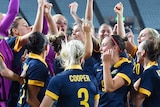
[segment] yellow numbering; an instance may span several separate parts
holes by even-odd
[[[140,64],[138,63],[134,63],[134,70],[137,75],[141,74],[140,73]]]
[[[82,95],[84,95],[84,100],[80,101],[80,105],[83,105],[85,107],[89,107],[88,101],[89,97],[88,90],[85,88],[81,88],[79,89],[77,95],[78,93],[78,98],[82,98]]]
[[[22,88],[21,91],[22,92],[22,96],[20,98],[18,103],[20,104],[24,103],[22,101],[25,96],[25,89]],[[24,87],[25,84],[24,83],[22,87]]]
[[[102,88],[102,92],[105,92],[104,85],[104,80],[101,81]]]

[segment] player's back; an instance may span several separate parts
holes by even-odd
[[[53,78],[52,78],[51,82],[53,83],[52,92],[58,96],[59,97],[56,105],[58,106],[56,107],[75,107],[89,105],[87,106],[93,107],[94,105],[94,100],[98,94],[98,92],[97,85],[93,79],[93,77],[89,75],[84,72],[81,71],[83,70],[77,69],[69,69],[57,75]],[[55,83],[59,85],[56,86],[53,86]],[[52,82],[53,80],[54,82],[54,83]]]

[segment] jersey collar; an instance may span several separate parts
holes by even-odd
[[[29,58],[37,59],[44,63],[47,67],[48,67],[46,62],[45,61],[40,55],[32,53],[29,53]]]
[[[78,65],[71,65],[71,66],[66,68],[65,70],[72,69],[78,69],[82,70],[82,69],[81,65],[77,64]]]

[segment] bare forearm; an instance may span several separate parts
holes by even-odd
[[[81,20],[77,14],[73,12],[71,12],[71,16],[72,16],[75,22],[80,23],[81,23]]]
[[[3,69],[0,70],[0,74],[4,77],[10,80],[14,81],[18,81],[20,84],[22,82],[19,75],[10,70],[11,69],[5,68],[0,65],[0,67]]]
[[[89,20],[87,21],[92,21],[93,19],[93,0],[87,0],[87,4],[86,8],[85,19]]]
[[[31,33],[32,34],[34,32],[42,32],[43,26],[43,19],[44,13],[43,15],[44,11],[44,2],[42,2],[38,4],[37,13],[35,21],[31,32],[21,37],[20,44],[20,46],[22,46],[26,44]]]
[[[51,14],[47,14],[45,15],[48,22],[49,27],[50,31],[50,33],[54,35],[58,34],[58,30],[55,23],[52,18]]]
[[[36,17],[32,31],[33,32],[37,32],[35,31],[39,32],[42,32],[43,27],[43,23],[44,9],[44,3],[43,2],[39,4],[38,5],[37,13]]]
[[[125,38],[125,30],[123,20],[123,15],[116,15],[118,16],[117,27],[118,31],[118,35],[122,37],[123,38]]]
[[[104,83],[105,91],[108,92],[112,92],[113,82],[112,77],[110,73],[111,72],[110,69],[110,64],[106,62],[104,63],[103,64],[103,75]]]
[[[86,32],[85,35],[86,35],[85,44],[85,59],[86,59],[92,56],[93,48],[93,44],[91,34],[90,32]]]
[[[141,94],[137,92],[133,99],[133,106],[136,107],[141,107],[142,104],[145,99],[145,95]]]
[[[40,105],[40,103],[38,99],[36,97],[33,101],[33,99],[28,99],[27,101],[31,106],[32,107],[39,107]]]

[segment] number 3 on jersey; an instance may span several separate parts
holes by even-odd
[[[88,90],[85,88],[81,88],[79,89],[77,95],[78,93],[78,98],[83,98],[83,94],[84,96],[84,100],[80,101],[80,105],[83,105],[85,107],[89,107],[88,100],[89,99]]]

